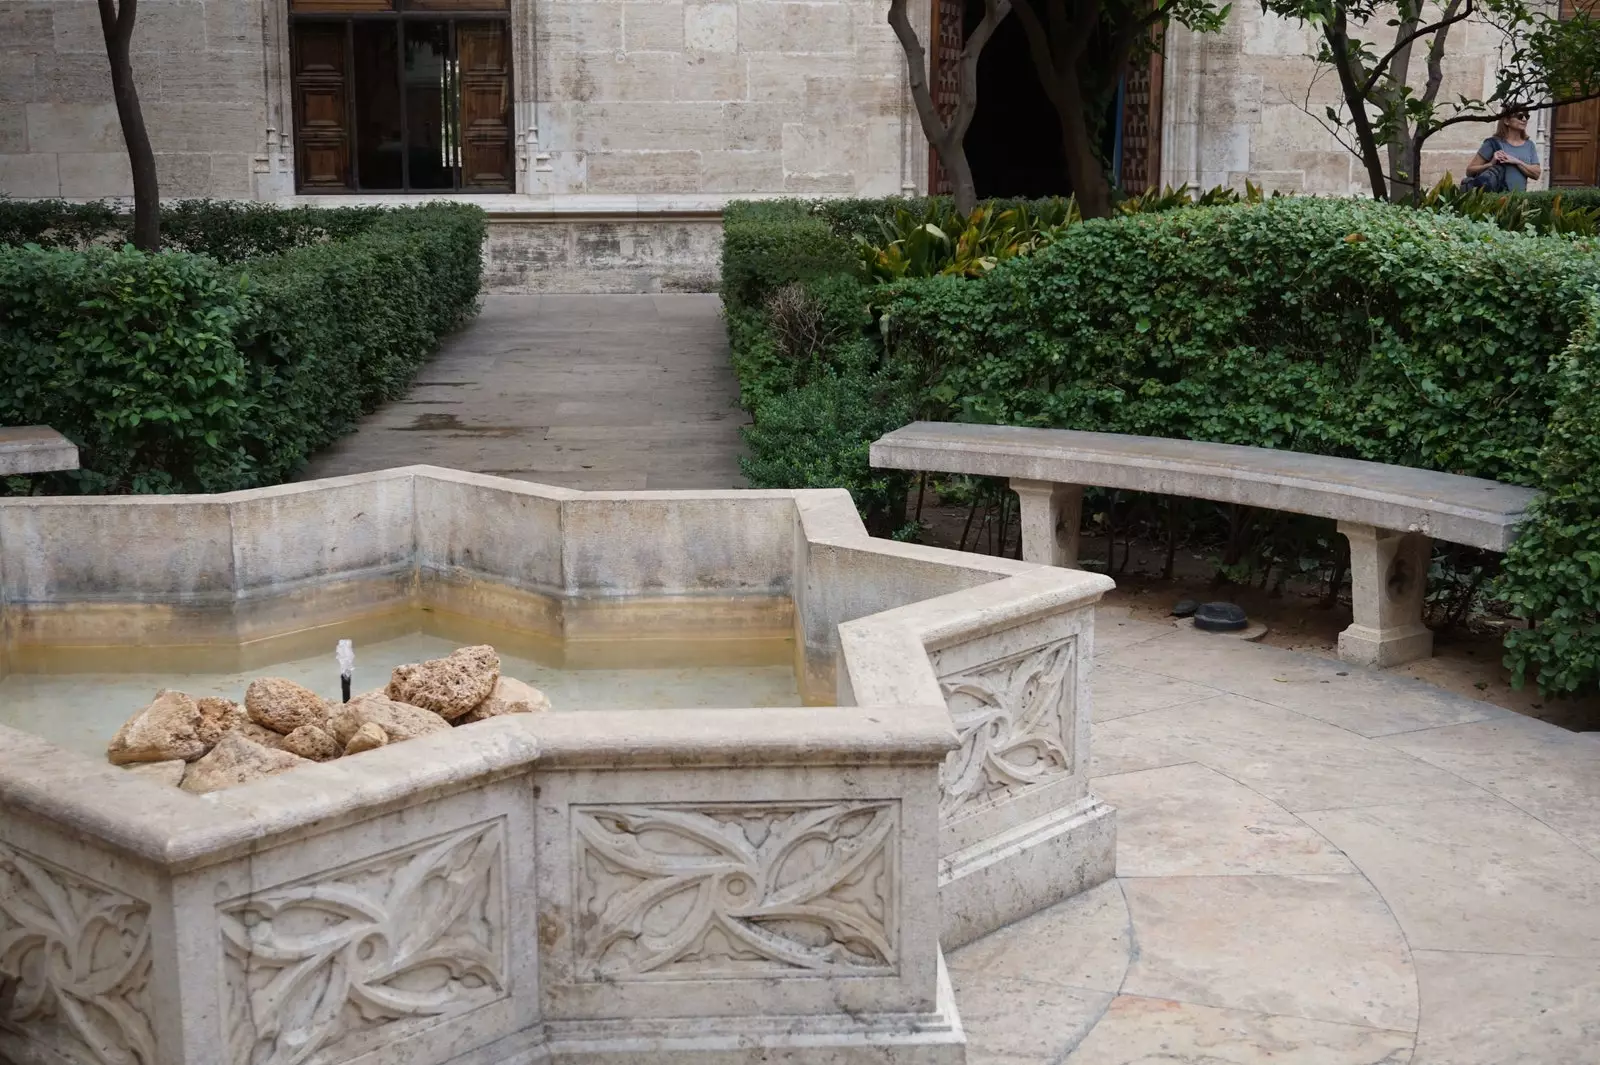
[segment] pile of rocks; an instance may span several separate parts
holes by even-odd
[[[237,785],[316,761],[326,761],[505,714],[547,711],[551,703],[541,691],[500,673],[500,658],[491,646],[461,648],[444,658],[396,667],[387,686],[335,705],[302,686],[284,678],[263,678],[250,682],[242,705],[219,697],[194,698],[180,691],[164,690],[120,728],[107,749],[110,762],[192,792],[203,793]]]

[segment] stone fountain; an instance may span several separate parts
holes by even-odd
[[[45,647],[243,645],[409,607],[494,618],[565,639],[790,637],[801,707],[510,714],[199,796],[162,785],[16,729],[0,728],[0,1056],[21,1065],[236,1065],[826,1062],[961,1063],[965,1040],[940,953],[1111,877],[1114,819],[1087,788],[1092,607],[1112,583],[1102,576],[869,538],[844,491],[581,492],[420,466],[367,475],[215,496],[0,499],[0,649],[14,657]]]

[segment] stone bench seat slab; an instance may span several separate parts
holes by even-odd
[[[1351,523],[1415,533],[1497,552],[1505,552],[1537,491],[1482,479],[1364,461],[1245,446],[1082,431],[1003,426],[918,422],[885,435],[870,447],[874,467],[990,476],[1069,485],[1089,485],[1204,499],[1331,518]]]
[[[1262,448],[1129,435],[1023,427],[917,422],[883,436],[870,447],[874,467],[1004,477],[1019,497],[1023,559],[1052,566],[1077,567],[1083,486],[1089,485],[1211,500],[1335,519],[1350,545],[1353,622],[1339,637],[1339,657],[1362,665],[1391,666],[1431,655],[1433,635],[1421,618],[1433,538],[1504,553],[1539,493],[1494,481],[1380,463]]]
[[[77,447],[55,430],[37,426],[20,427],[0,427],[0,477],[79,469],[79,458]]]

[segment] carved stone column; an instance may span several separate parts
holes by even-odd
[[[1011,478],[1009,485],[1019,498],[1023,557],[1025,561],[1067,568],[1078,568],[1079,542],[1083,491],[1082,486]]]
[[[1421,621],[1431,552],[1431,538],[1422,534],[1379,529],[1367,525],[1339,522],[1338,529],[1350,543],[1354,623],[1340,634],[1338,643],[1339,657],[1360,665],[1387,667],[1431,656],[1433,634]]]

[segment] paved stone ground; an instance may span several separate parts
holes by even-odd
[[[1125,608],[1102,608],[1096,630],[1094,787],[1118,809],[1118,879],[955,952],[948,958],[975,1065],[1595,1065],[1600,1061],[1600,734],[1576,734],[1402,677],[1346,667],[1336,661],[1130,620]],[[408,397],[381,410],[308,470],[307,477],[426,462],[583,488],[713,488],[737,485],[738,415],[715,296],[489,297],[481,318],[449,343]]]
[[[1591,1065],[1600,1060],[1600,735],[1577,734],[1407,679],[1306,655],[1129,620],[1125,610],[1106,608],[1097,619],[1093,764],[1096,791],[1118,809],[1118,879],[953,953],[948,960],[970,1042],[969,1065],[1180,1063],[1184,1065]]]
[[[357,431],[311,461],[301,480],[425,463],[582,489],[607,490],[743,487],[737,464],[741,423],[717,295],[675,294],[591,296],[486,296],[480,316],[446,342],[405,398],[387,404],[365,419]]]

